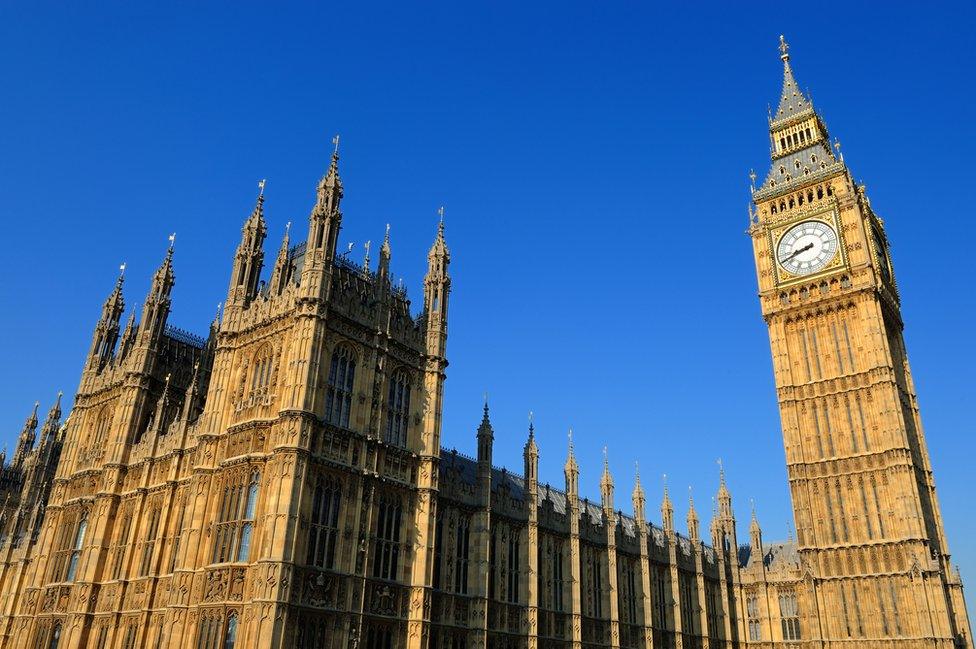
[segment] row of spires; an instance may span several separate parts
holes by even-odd
[[[732,498],[728,487],[722,463],[719,459],[719,488],[713,501],[712,516],[712,535],[714,543],[734,543],[735,519],[732,508]],[[490,476],[493,433],[487,400],[485,401],[482,420],[477,432],[479,473],[483,478]],[[525,480],[528,490],[538,486],[538,467],[539,451],[535,436],[533,415],[529,412],[528,437],[523,450]],[[576,460],[572,428],[568,434],[568,453],[564,468],[566,483],[566,494],[571,503],[579,498],[578,486],[579,466]],[[608,519],[612,517],[614,509],[613,500],[614,483],[610,470],[607,448],[603,447],[603,469],[600,481],[602,507]],[[663,478],[663,497],[661,505],[662,525],[666,533],[674,533],[674,506],[670,495],[666,474]],[[639,466],[635,461],[635,484],[632,494],[635,520],[646,521],[645,509],[646,497],[640,478]],[[689,507],[686,519],[689,538],[694,541],[700,540],[699,520],[690,486],[689,488]],[[761,531],[753,501],[750,525],[750,544],[755,548],[761,548]]]
[[[35,402],[32,412],[27,418],[21,431],[10,466],[15,469],[22,467],[27,457],[34,448],[37,440],[38,416],[39,402]],[[55,402],[51,407],[41,428],[38,448],[44,448],[57,438],[62,415],[61,403],[63,392],[58,392]],[[7,452],[5,446],[0,453],[0,468],[6,467]]]
[[[175,233],[169,236],[169,244],[163,261],[154,273],[139,323],[132,311],[125,329],[120,331],[120,321],[125,308],[123,293],[126,264],[122,264],[114,289],[104,303],[101,316],[97,324],[89,357],[90,368],[100,369],[115,356],[124,357],[136,343],[151,345],[163,334],[171,304],[171,292],[175,282],[173,263]],[[335,256],[335,248],[341,216],[339,206],[343,193],[338,167],[338,135],[333,140],[335,146],[328,169],[318,184],[316,200],[310,216],[306,253],[311,258],[306,260],[303,276],[309,274],[308,280],[301,280],[312,289],[323,282],[315,274],[323,275],[322,268],[330,266]],[[226,303],[220,305],[211,329],[220,326],[222,305],[225,310],[246,305],[255,298],[260,288],[264,255],[263,244],[267,231],[263,208],[264,204],[266,180],[259,181],[259,194],[254,208],[242,227],[242,237],[236,253],[230,287]],[[440,219],[435,239],[428,254],[429,268],[426,284],[434,280],[450,286],[446,271],[451,257],[444,238],[444,209],[439,208]],[[290,282],[298,280],[290,276],[291,250],[290,221],[286,227],[269,283],[272,294],[280,294]],[[390,282],[389,264],[391,256],[390,229],[388,224],[381,249],[377,275],[382,282]],[[425,306],[435,293],[439,297],[443,294],[425,284]],[[369,269],[369,250],[367,246],[364,268]]]

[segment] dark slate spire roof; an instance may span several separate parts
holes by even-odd
[[[779,121],[791,118],[812,109],[812,103],[801,91],[795,79],[789,62],[788,45],[785,40],[781,34],[780,43],[781,58],[784,64],[784,77],[783,86],[778,107],[772,121]]]

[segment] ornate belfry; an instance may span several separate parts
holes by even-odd
[[[787,43],[781,38],[783,87],[778,107],[769,120],[772,166],[760,187],[753,186],[750,235],[753,243],[763,316],[768,325],[797,534],[793,574],[780,588],[770,586],[760,561],[749,573],[745,638],[756,641],[806,639],[818,645],[853,642],[859,647],[972,647],[972,642],[959,574],[952,568],[903,337],[899,295],[883,220],[874,210],[863,186],[855,183],[837,143],[831,146],[825,122],[794,79]],[[763,547],[758,525],[754,517],[751,546]],[[780,546],[779,554],[793,554]]]

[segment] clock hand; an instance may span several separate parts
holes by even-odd
[[[794,250],[790,255],[785,258],[781,259],[781,263],[784,263],[795,257],[800,254],[812,248],[814,245],[812,242],[801,248]]]

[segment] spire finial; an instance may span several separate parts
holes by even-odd
[[[640,480],[639,464],[639,461],[635,459],[634,465],[635,463],[635,479],[638,484]]]
[[[444,206],[440,206],[437,211],[439,216],[439,220],[442,225],[444,221],[444,219],[445,210]]]
[[[755,169],[750,169],[749,175],[750,181],[750,189],[751,193],[755,193],[755,182],[757,175],[754,170]]]
[[[666,473],[662,474],[662,479],[664,491],[665,500],[669,499],[668,482],[668,478]]]
[[[168,237],[169,244],[168,251],[171,252],[174,250],[175,244],[176,234],[177,233],[173,232]]]
[[[757,519],[755,499],[751,498],[750,497],[751,514],[752,520],[754,523]]]
[[[120,281],[124,276],[124,275],[126,268],[126,264],[124,261],[120,264],[119,268],[120,274]]]
[[[780,35],[780,39],[779,50],[781,54],[780,58],[785,62],[788,62],[790,57],[788,51],[789,53],[789,46],[785,39],[784,35]]]
[[[530,440],[534,438],[534,414],[531,410],[528,412],[529,432],[529,436]]]
[[[262,199],[266,183],[266,179],[262,179],[257,183],[259,188],[259,199]]]
[[[370,251],[371,241],[367,240],[364,245],[365,251],[363,266],[364,270],[368,271],[369,269],[370,256],[369,255]]]
[[[338,153],[340,137],[338,133],[333,137],[332,142],[334,146],[333,156],[338,158]]]
[[[717,462],[720,472],[720,485],[725,486],[725,480],[724,467],[722,458],[717,458]]]
[[[570,426],[568,433],[568,440],[569,456],[573,456],[574,454],[573,430]]]
[[[384,243],[387,247],[389,247],[390,237],[390,225],[388,222],[386,225]]]

